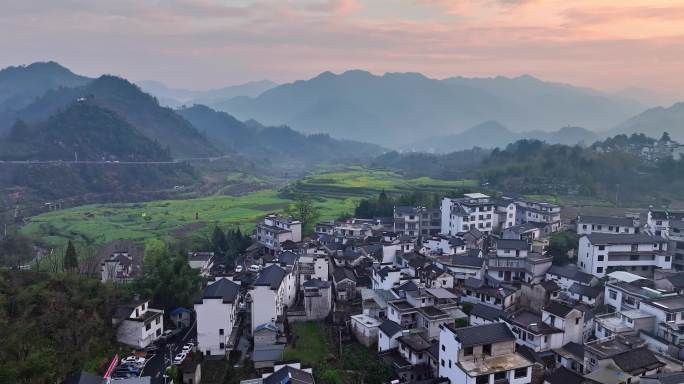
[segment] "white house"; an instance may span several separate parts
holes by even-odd
[[[263,269],[255,281],[252,288],[249,293],[252,305],[251,313],[252,332],[259,326],[266,323],[274,323],[280,321],[287,307],[292,306],[296,298],[297,285],[296,284],[296,278],[291,271],[287,271],[279,266],[275,265],[271,265]]]
[[[650,209],[647,216],[647,227],[649,232],[657,236],[669,237],[670,221],[679,221],[684,220],[684,212],[671,211],[667,210],[656,210]]]
[[[494,229],[496,218],[495,207],[495,203],[489,196],[479,193],[470,193],[459,199],[443,198],[441,204],[441,234],[454,235],[458,233],[469,231],[471,229],[476,229],[485,234],[489,234]]]
[[[127,305],[122,305],[117,307],[111,323],[116,329],[117,341],[121,343],[138,349],[142,349],[148,346],[161,336],[163,329],[163,310],[155,309],[149,307],[149,301],[145,300],[137,300]]]
[[[543,225],[546,233],[558,231],[561,226],[561,208],[559,205],[543,202],[519,199],[515,199],[516,209],[516,224],[533,223]]]
[[[667,340],[673,344],[677,345],[684,341],[684,295],[670,295],[662,297],[642,301],[640,305],[640,310],[654,316],[655,318],[656,329],[653,330],[656,335]]]
[[[215,257],[214,252],[188,252],[187,256],[188,260],[188,263],[191,268],[199,270],[201,276],[209,276],[211,268],[213,267],[215,261]]]
[[[490,324],[457,328],[450,326],[443,326],[440,333],[439,368],[439,376],[448,378],[451,383],[468,384],[493,384],[503,382],[507,382],[511,384],[527,384],[531,382],[532,372],[532,363],[516,352],[516,337],[505,323],[493,323]]]
[[[301,242],[302,236],[302,222],[282,217],[275,214],[271,214],[265,217],[263,221],[257,224],[256,229],[256,241],[271,251],[281,251],[282,245],[285,241]]]
[[[357,340],[362,344],[368,347],[378,342],[378,338],[379,328],[382,323],[383,322],[379,320],[364,314],[358,314],[350,316],[351,324],[351,329]]]
[[[378,332],[378,352],[384,352],[389,350],[398,348],[399,344],[397,338],[403,334],[403,330],[401,326],[395,322],[390,320],[384,320],[379,327]]]
[[[576,231],[578,235],[587,235],[593,233],[622,234],[632,234],[639,233],[640,231],[638,218],[634,218],[622,217],[624,218],[597,216],[581,215],[577,217],[576,226]]]
[[[133,257],[127,252],[114,252],[106,259],[101,263],[101,282],[113,281],[116,282],[127,282],[132,277],[133,267]]]
[[[615,270],[623,269],[639,275],[652,276],[655,268],[671,269],[672,262],[671,257],[668,253],[668,243],[666,239],[644,233],[634,234],[613,234],[594,233],[580,237],[579,242],[578,261],[581,270],[597,277],[602,277]]]
[[[329,259],[323,255],[302,255],[297,258],[299,279],[299,285],[302,286],[306,281],[317,279],[323,281],[329,281]]]
[[[232,281],[226,278],[219,278],[204,289],[202,296],[194,305],[197,318],[197,332],[198,350],[206,356],[217,355],[225,355],[231,348],[229,341],[230,336],[236,321],[239,298],[239,285]]]

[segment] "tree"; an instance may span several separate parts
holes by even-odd
[[[668,132],[664,131],[659,141],[665,143],[670,142],[672,141],[670,136]]]
[[[162,307],[166,310],[179,306],[191,306],[193,297],[201,289],[202,281],[198,271],[190,268],[186,256],[182,251],[174,253],[169,251],[167,246],[158,239],[146,241],[144,261],[141,275],[134,282],[133,286],[136,291],[152,299],[153,303]]]
[[[69,272],[73,272],[78,270],[79,265],[78,264],[78,259],[75,248],[71,240],[69,240],[67,246],[65,253],[63,265],[65,271]]]
[[[214,252],[219,255],[225,255],[228,249],[228,244],[225,233],[217,225],[212,232],[211,244]]]
[[[314,201],[307,195],[302,194],[295,196],[294,203],[290,205],[286,211],[288,214],[297,220],[301,221],[303,226],[303,232],[307,233],[308,231],[312,230],[315,223],[320,216],[319,209],[314,205]]]

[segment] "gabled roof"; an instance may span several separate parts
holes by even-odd
[[[280,369],[269,376],[263,379],[263,384],[314,384],[314,378],[312,374],[306,371],[289,366],[285,366]]]
[[[573,283],[569,289],[570,292],[583,296],[589,297],[590,298],[595,299],[604,291],[598,287],[594,287],[583,285],[577,283]]]
[[[666,281],[667,280],[672,284],[674,288],[684,288],[684,272],[680,272],[670,276],[666,277]]]
[[[593,233],[584,236],[588,238],[592,245],[602,244],[608,245],[631,244],[644,244],[667,243],[667,241],[664,237],[650,235],[646,233],[630,234],[616,234]]]
[[[225,278],[222,278],[207,286],[204,290],[202,298],[205,299],[222,299],[224,303],[234,303],[238,296],[240,286],[232,281]]]
[[[294,253],[290,251],[284,251],[277,256],[278,263],[283,264],[290,266],[294,265],[296,263],[298,256]]]
[[[577,343],[573,342],[569,342],[563,346],[564,347],[561,348],[582,360],[584,357],[584,345],[582,344]]]
[[[475,346],[476,345],[498,343],[496,342],[514,341],[516,340],[515,336],[510,329],[505,323],[501,322],[497,323],[459,328],[454,328],[451,326],[446,326],[456,337],[463,347]]]
[[[356,282],[356,277],[351,269],[346,268],[342,267],[337,267],[333,272],[333,279],[335,283],[339,283],[346,279],[348,279],[352,281],[352,282]]]
[[[653,353],[645,347],[639,347],[641,348],[631,349],[615,356],[613,356],[613,360],[618,366],[622,370],[632,375],[639,375],[645,372],[664,366],[665,364],[659,361]]]
[[[471,310],[470,315],[482,318],[491,321],[497,321],[503,315],[503,311],[493,307],[479,303],[476,303]]]
[[[555,275],[561,277],[577,281],[584,284],[590,284],[594,277],[593,275],[584,272],[573,266],[562,266],[553,265],[547,272],[547,274]]]
[[[581,384],[590,383],[594,381],[585,378],[581,375],[562,366],[561,366],[548,375],[545,380],[551,384]]]
[[[484,260],[483,258],[470,256],[460,255],[455,255],[444,258],[444,263],[450,266],[458,266],[479,268],[482,267]]]
[[[414,281],[410,280],[400,285],[400,286],[394,289],[397,291],[417,291],[419,288]]]
[[[630,218],[622,217],[593,216],[586,215],[579,215],[578,218],[578,223],[606,225],[619,226],[625,226],[630,227],[634,225],[634,219]]]
[[[402,327],[397,323],[391,320],[386,320],[379,326],[379,330],[383,332],[386,335],[390,336],[390,337],[402,331]]]
[[[282,282],[287,273],[284,269],[276,265],[270,265],[262,270],[259,274],[253,285],[256,286],[269,286],[272,290],[277,290]]]
[[[574,308],[557,301],[551,301],[545,308],[544,306],[544,310],[554,315],[564,318],[571,312]]]

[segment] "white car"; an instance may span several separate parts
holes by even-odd
[[[186,353],[186,354],[190,352],[193,347],[193,345],[189,344],[187,344],[182,347],[182,353]]]
[[[145,358],[132,355],[125,358],[121,360],[121,363],[126,364],[130,364],[141,365],[145,363]]]
[[[173,362],[174,364],[178,365],[182,363],[185,359],[187,355],[185,352],[180,352],[182,353],[177,354],[174,359]]]
[[[243,272],[244,269],[243,266],[239,265],[235,267],[235,271],[236,273],[240,273]]]
[[[250,272],[257,273],[261,270],[261,266],[253,264],[253,265],[250,266],[249,269]]]

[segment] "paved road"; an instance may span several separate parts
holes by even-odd
[[[197,335],[196,322],[194,322],[189,329],[174,337],[166,341],[161,341],[157,344],[159,348],[153,357],[148,361],[143,370],[142,376],[151,376],[151,384],[165,384],[164,375],[166,368],[172,364],[173,358],[177,353],[179,353],[183,345],[190,340],[196,340]]]

